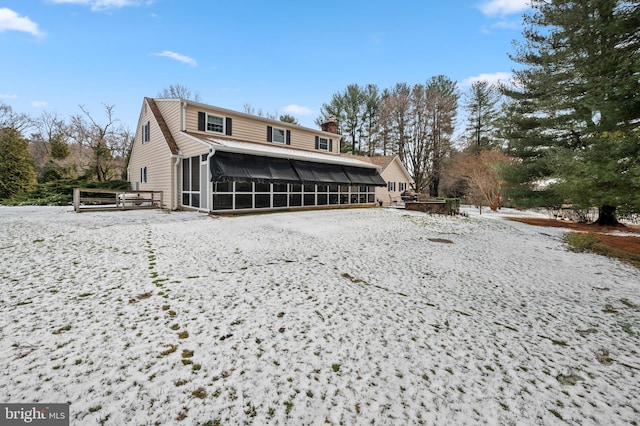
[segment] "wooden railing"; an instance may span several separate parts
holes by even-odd
[[[113,190],[90,188],[74,188],[73,193],[73,203],[75,212],[89,211],[122,210],[160,208],[162,207],[162,191],[131,191]]]

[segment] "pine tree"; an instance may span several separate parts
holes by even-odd
[[[497,119],[498,113],[496,106],[499,100],[500,93],[496,86],[490,84],[486,81],[475,81],[471,86],[466,96],[466,102],[464,106],[468,114],[468,124],[466,129],[471,148],[477,151],[492,147],[494,140],[495,124]]]
[[[18,131],[8,128],[0,129],[0,199],[9,198],[21,192],[27,191],[33,188],[36,183],[36,175],[28,149],[28,145],[27,141],[23,139]]]
[[[640,61],[640,39],[637,34],[640,23],[640,3],[620,0],[532,0],[534,13],[525,17],[524,42],[512,57],[524,67],[515,73],[516,88],[503,91],[510,99],[506,106],[507,118],[501,130],[508,143],[508,153],[521,159],[506,176],[515,190],[510,194],[544,203],[569,202],[580,208],[598,206],[601,212],[598,222],[602,224],[616,224],[615,212],[620,206],[640,212],[636,195],[640,189],[637,176],[640,159],[637,147],[638,128],[640,124],[640,85],[637,72]]]

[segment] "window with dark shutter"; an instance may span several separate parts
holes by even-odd
[[[232,119],[228,117],[226,119],[226,125],[225,134],[229,136],[233,135],[232,134]]]
[[[206,114],[203,112],[198,112],[198,130],[201,131],[205,131]]]
[[[268,142],[272,142],[272,132],[273,130],[271,126],[267,126],[267,140]]]
[[[315,136],[315,149],[319,149],[319,137],[317,136]]]
[[[332,146],[332,139],[329,139],[329,149],[327,149],[331,152],[333,151]]]
[[[286,143],[287,145],[291,145],[291,132],[290,130],[286,130]]]

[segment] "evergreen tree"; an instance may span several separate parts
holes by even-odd
[[[517,87],[503,90],[510,99],[505,108],[506,118],[502,132],[507,141],[508,153],[521,159],[506,175],[513,188],[512,195],[546,204],[567,201],[581,208],[600,206],[599,224],[613,224],[617,222],[614,213],[620,205],[640,212],[640,205],[633,201],[640,188],[640,182],[635,178],[640,160],[637,147],[638,127],[640,123],[640,84],[637,73],[640,60],[640,3],[621,0],[532,0],[533,14],[525,16],[524,42],[512,57],[524,67],[514,73]]]
[[[466,95],[466,102],[464,106],[468,114],[468,124],[466,129],[470,146],[473,150],[480,150],[493,147],[494,139],[495,126],[498,114],[496,106],[499,100],[500,93],[496,86],[490,84],[486,81],[477,81],[472,83],[471,87]]]
[[[28,148],[28,144],[15,129],[8,128],[0,129],[0,199],[9,198],[21,192],[27,191],[33,188],[36,183],[36,175]]]

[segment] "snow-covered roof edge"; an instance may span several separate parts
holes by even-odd
[[[373,169],[380,169],[377,165],[359,160],[336,155],[322,153],[302,150],[280,146],[259,144],[253,142],[222,139],[194,134],[185,131],[184,134],[199,141],[208,143],[213,149],[225,152],[229,152],[280,158],[293,159],[297,160],[357,167]]]

